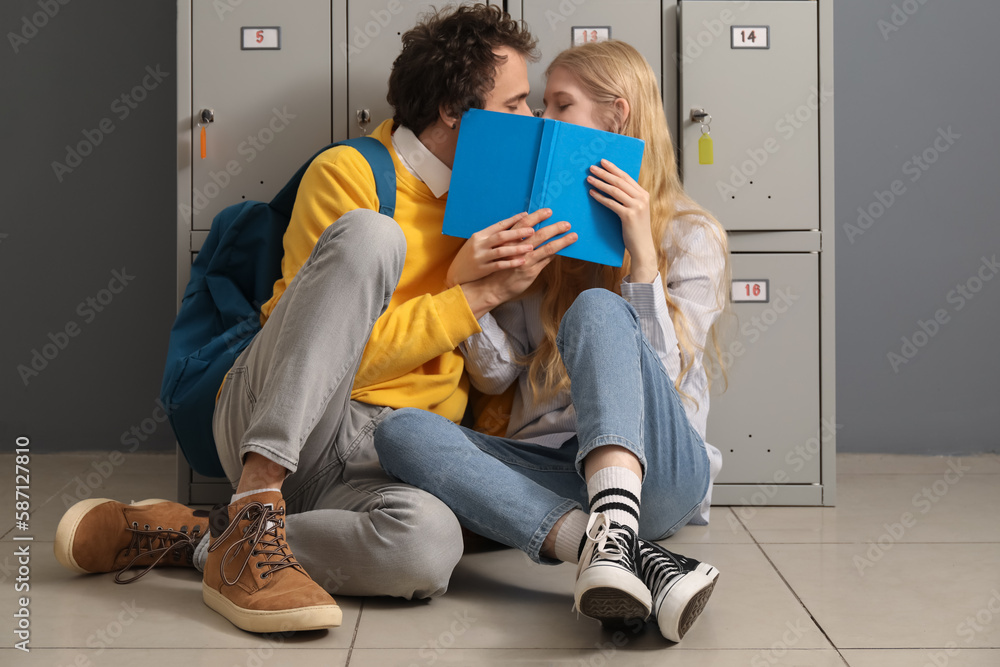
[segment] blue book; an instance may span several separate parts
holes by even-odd
[[[486,227],[521,212],[531,212],[544,207],[551,208],[554,214],[538,227],[565,220],[570,222],[579,239],[558,254],[611,266],[622,266],[625,249],[619,216],[588,194],[592,187],[586,181],[591,166],[606,158],[638,180],[644,146],[641,140],[559,121],[472,109],[463,116],[450,184],[442,232],[447,235],[466,238]]]

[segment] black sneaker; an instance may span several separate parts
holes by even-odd
[[[576,609],[587,616],[602,621],[606,626],[617,627],[624,626],[634,619],[645,621],[649,616],[651,609],[651,597],[649,589],[638,574],[637,559],[639,552],[639,539],[629,527],[609,521],[604,513],[595,513],[590,516],[579,564],[575,593]]]
[[[720,572],[713,566],[669,551],[654,542],[639,540],[639,563],[641,576],[651,592],[653,601],[653,611],[662,635],[668,640],[679,642],[690,628],[703,610],[713,590]]]

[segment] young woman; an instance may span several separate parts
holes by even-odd
[[[516,387],[505,438],[481,434],[420,410],[398,410],[378,426],[375,445],[386,471],[441,498],[470,530],[525,551],[536,563],[579,562],[574,601],[582,613],[614,626],[655,615],[663,636],[678,642],[701,612],[719,575],[711,565],[672,553],[651,541],[669,536],[687,523],[707,523],[712,483],[721,466],[721,454],[703,441],[710,396],[706,361],[717,357],[716,323],[725,306],[728,274],[726,235],[717,221],[683,194],[655,75],[640,54],[624,42],[610,41],[572,48],[560,54],[548,68],[544,116],[640,138],[646,142],[639,183],[605,159],[590,169],[591,196],[620,216],[627,253],[621,269],[556,256],[520,299],[503,304],[479,319],[483,331],[461,345],[473,386],[489,395]],[[484,233],[483,245],[508,262],[521,237],[495,225]],[[487,270],[489,258],[477,267],[458,258],[450,271],[456,283]]]

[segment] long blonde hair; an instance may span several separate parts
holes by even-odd
[[[673,147],[655,75],[641,54],[625,42],[610,40],[571,48],[560,53],[547,68],[546,77],[559,67],[571,73],[597,107],[595,122],[620,134],[643,139],[646,144],[638,183],[650,193],[650,212],[652,235],[657,244],[657,259],[670,316],[676,332],[681,353],[681,369],[674,381],[679,391],[683,379],[700,354],[724,376],[718,322],[711,328],[704,347],[693,342],[684,313],[676,307],[666,289],[667,255],[664,243],[675,221],[682,218],[704,227],[708,238],[717,243],[717,250],[724,258],[724,275],[718,286],[717,302],[720,310],[727,310],[730,271],[726,234],[719,222],[685,194],[679,178]],[[555,342],[561,320],[578,295],[586,289],[600,287],[619,293],[622,279],[630,273],[630,257],[626,250],[623,267],[609,267],[558,256],[542,272],[531,289],[542,291],[541,317],[545,340],[522,361],[528,365],[530,386],[543,399],[569,388],[570,382]],[[630,111],[624,120],[614,102],[618,97],[627,100]]]

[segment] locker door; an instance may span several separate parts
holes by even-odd
[[[733,253],[732,272],[735,288],[733,309],[738,318],[739,332],[724,346],[731,364],[728,374],[729,388],[723,395],[712,395],[706,439],[723,453],[723,468],[717,482],[747,484],[775,482],[778,470],[785,473],[777,481],[794,484],[811,484],[820,482],[820,456],[814,451],[809,457],[801,454],[816,435],[820,423],[819,332],[819,262],[817,253]],[[766,281],[767,302],[736,302],[740,298],[752,298],[754,293],[739,281],[761,285]]]
[[[627,42],[637,49],[652,66],[658,82],[662,81],[661,41],[663,20],[660,0],[622,0],[615,2],[596,2],[582,3],[563,0],[524,0],[522,7],[523,17],[537,39],[541,57],[538,63],[529,64],[529,78],[531,86],[529,104],[532,109],[543,109],[542,98],[545,85],[544,71],[551,60],[561,51],[574,45],[574,35],[578,43],[590,38],[596,32],[599,39],[607,36]]]
[[[392,65],[401,50],[401,35],[417,24],[421,17],[436,8],[442,8],[447,4],[421,1],[387,3],[382,0],[347,0],[346,39],[339,40],[335,46],[333,57],[347,61],[347,91],[346,136],[355,137],[370,132],[382,122],[392,117],[392,110],[386,99],[387,85]],[[358,120],[358,111],[367,111],[370,120],[363,129]],[[344,130],[338,126],[334,132],[339,137]],[[498,0],[492,0],[486,4],[499,5]],[[474,2],[461,2],[460,4],[474,4]]]
[[[331,139],[331,19],[330,0],[299,0],[292,5],[264,0],[244,0],[235,6],[201,1],[192,3],[191,101],[192,151],[192,210],[180,212],[196,230],[208,230],[216,212],[243,199],[270,200],[303,162]],[[206,158],[201,159],[198,122],[203,109],[214,109],[214,121],[206,126]],[[243,48],[243,29],[250,28],[248,46],[272,46],[271,36],[279,40],[274,49]],[[258,36],[257,29],[279,28]]]
[[[819,110],[829,96],[818,89],[817,1],[811,0],[755,1],[745,4],[721,1],[701,2],[683,0],[680,4],[680,89],[681,165],[686,192],[717,216],[728,230],[790,230],[819,228]],[[711,115],[711,135],[714,148],[714,164],[699,164],[698,142],[702,134],[700,125],[689,118],[692,109],[699,108]]]

